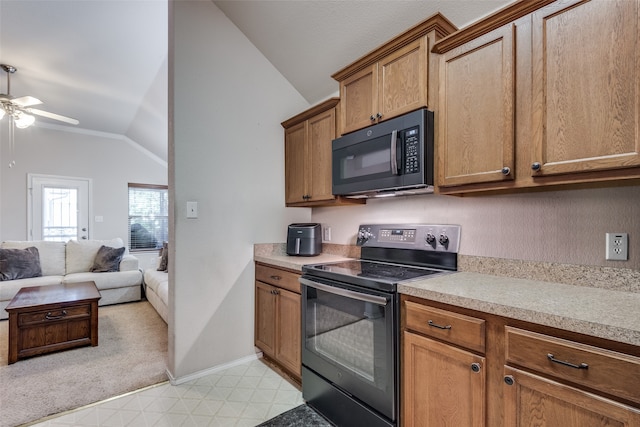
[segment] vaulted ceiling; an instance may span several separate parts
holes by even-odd
[[[165,90],[167,73],[168,7],[166,0],[0,0],[0,63],[14,65],[18,70],[11,78],[11,94],[17,97],[31,94],[44,102],[38,108],[78,119],[82,129],[127,136],[166,161],[166,141],[152,130],[146,133],[131,127],[135,121],[159,114],[166,114],[166,93],[156,94]],[[303,0],[285,1],[263,0],[220,0],[214,2],[311,105],[337,92],[337,83],[329,76],[406,29],[439,11],[459,28],[510,2],[506,0]],[[0,70],[0,93],[7,93],[6,74]],[[149,113],[149,99],[158,100],[152,107],[159,110]],[[51,120],[38,118],[43,123],[65,125]]]

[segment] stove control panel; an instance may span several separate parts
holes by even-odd
[[[357,235],[357,245],[364,247],[401,248],[416,250],[447,252],[457,253],[459,248],[460,238],[460,225],[406,224],[365,224],[360,226]]]

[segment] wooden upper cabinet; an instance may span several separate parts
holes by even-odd
[[[437,40],[455,31],[456,27],[440,14],[436,14],[415,26],[331,76],[340,83],[341,109],[339,134],[345,134],[426,106],[430,104],[430,85],[434,90],[438,75],[430,76],[430,57],[429,50]]]
[[[378,61],[378,111],[381,116],[380,121],[388,118],[393,117],[412,111],[428,105],[427,97],[428,93],[428,37],[423,37]]]
[[[308,151],[309,149],[307,168],[310,172],[309,180],[309,184],[311,200],[330,200],[334,199],[332,192],[332,152],[331,141],[336,137],[336,110],[333,108],[309,119],[307,125]]]
[[[378,110],[377,105],[377,90],[378,68],[376,64],[360,71],[350,76],[340,83],[341,109],[341,119],[343,126],[340,133],[342,134],[366,127],[376,122],[375,113]]]
[[[515,63],[514,40],[515,26],[508,24],[443,54],[440,60],[440,96],[438,122],[439,127],[438,152],[438,185],[442,187],[457,185],[512,180],[514,176],[515,123],[514,112],[515,93],[514,88],[514,69]]]
[[[533,13],[532,22],[533,35],[532,52],[533,80],[533,120],[534,132],[531,175],[538,176],[626,168],[640,165],[640,2],[633,0],[609,0],[605,1],[566,1],[555,3]]]
[[[532,188],[556,189],[576,184],[609,182],[616,186],[624,180],[640,180],[640,32],[640,0],[519,0],[437,42],[431,54],[439,65],[439,99],[436,134],[438,160],[436,191],[442,194],[454,194]]]
[[[344,204],[361,204],[366,202],[362,199],[350,199],[333,196],[332,191],[332,142],[336,137],[337,108],[340,98],[332,98],[305,111],[282,123],[285,130],[285,200],[286,206],[324,206]]]
[[[302,201],[307,193],[306,184],[308,180],[306,166],[307,152],[306,135],[307,131],[306,122],[303,122],[285,130],[285,200],[286,204],[294,203]]]

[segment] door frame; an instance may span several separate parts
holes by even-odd
[[[67,182],[87,182],[87,239],[91,239],[92,232],[91,219],[93,215],[92,178],[72,177],[55,175],[28,173],[27,176],[27,190],[28,194],[27,201],[27,240],[31,241],[34,239],[33,235],[34,223],[34,211],[33,213],[34,204],[33,200],[34,194],[34,180],[50,181],[51,183],[68,181]]]

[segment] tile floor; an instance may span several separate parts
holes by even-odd
[[[254,360],[189,382],[174,386],[167,382],[83,408],[64,413],[32,425],[39,427],[118,427],[129,426],[133,427],[162,426],[230,426],[253,427],[303,403],[301,392],[293,385],[273,370],[261,360]]]

